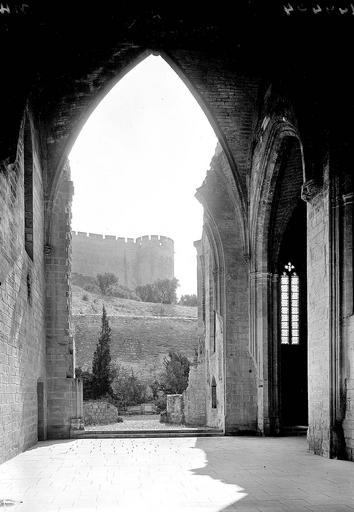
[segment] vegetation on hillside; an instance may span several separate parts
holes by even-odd
[[[72,273],[72,284],[78,286],[84,290],[93,293],[102,295],[106,297],[113,297],[130,299],[139,301],[141,300],[134,290],[132,290],[120,284],[117,276],[112,273],[107,273],[97,274],[96,277],[82,275],[77,273]]]
[[[102,324],[101,331],[95,352],[93,357],[92,372],[84,371],[80,368],[76,368],[76,376],[83,379],[84,395],[84,400],[97,399],[103,398],[111,402],[121,410],[125,410],[128,406],[137,405],[152,400],[160,411],[166,409],[166,398],[167,394],[183,393],[188,385],[190,362],[187,357],[178,352],[170,351],[164,359],[160,375],[156,376],[149,382],[142,381],[132,370],[121,364],[111,362],[109,347],[111,333],[107,316],[104,308],[102,316]]]
[[[197,296],[196,294],[186,294],[181,296],[179,301],[178,304],[182,306],[186,306],[195,307],[198,305],[198,301]]]
[[[127,406],[134,405],[153,400],[161,411],[166,407],[166,394],[182,393],[188,385],[188,380],[190,363],[187,357],[178,352],[170,351],[164,359],[160,374],[149,382],[144,382],[130,369],[118,363],[112,363],[110,351],[111,331],[105,305],[103,304],[102,311],[101,328],[92,362],[92,372],[84,371],[80,368],[76,368],[76,375],[84,380],[84,400],[91,399],[105,398],[124,410]],[[155,304],[158,309],[154,312],[158,317],[165,314],[164,308],[172,307],[176,302],[177,279],[170,280],[159,280],[152,284],[137,288],[139,299],[148,301]],[[113,299],[115,291],[119,285],[117,277],[112,273],[97,274],[96,279],[76,274],[73,280],[82,289],[94,294],[100,294]],[[92,298],[88,293],[81,294],[81,300],[89,305]],[[190,296],[184,298],[182,302],[191,302]],[[97,299],[92,300],[97,304]]]
[[[177,298],[176,291],[179,284],[177,278],[171,279],[160,279],[150,284],[141,285],[136,288],[136,292],[140,299],[145,302],[149,302],[167,304],[174,304],[177,302]]]

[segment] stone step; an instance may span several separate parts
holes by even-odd
[[[190,437],[203,437],[222,436],[224,435],[222,430],[205,429],[191,430],[174,430],[151,430],[129,431],[77,431],[71,432],[71,438],[82,439],[109,438],[147,438]]]

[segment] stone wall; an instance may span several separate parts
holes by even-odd
[[[46,211],[47,219],[47,237],[45,246],[46,298],[46,365],[48,374],[47,383],[48,390],[47,394],[48,438],[69,438],[72,421],[80,410],[79,404],[81,399],[82,388],[76,384],[75,375],[75,347],[72,320],[71,293],[71,206],[73,191],[73,185],[70,179],[70,167],[66,161],[63,169],[53,202],[48,202]]]
[[[126,239],[109,235],[103,236],[98,234],[78,232],[72,232],[72,272],[94,277],[99,273],[110,272],[115,274],[119,279],[120,284],[134,290],[138,286],[153,282],[159,279],[172,279],[174,275],[174,241],[167,237],[154,235],[140,237],[136,239],[130,238]]]
[[[117,423],[118,419],[118,408],[111,404],[107,402],[99,400],[93,401],[84,401],[83,405],[84,417],[84,421],[85,425],[97,425],[95,424],[103,425],[108,424]]]
[[[185,424],[192,426],[206,426],[206,399],[205,376],[205,365],[204,361],[199,363],[190,365],[190,368],[188,386],[183,394],[184,412]]]
[[[18,143],[16,161],[0,169],[0,463],[37,442],[38,410],[42,411],[41,433],[46,434],[46,359],[45,336],[45,303],[43,239],[44,227],[43,194],[43,177],[39,154],[37,134],[33,129],[31,116],[26,116],[22,125]],[[30,255],[25,249],[24,172],[24,168],[33,177],[33,202],[31,208],[33,216],[27,219],[27,241],[32,240],[32,250]],[[37,402],[37,382],[44,383],[39,395],[41,403]]]
[[[205,337],[206,393],[206,405],[207,425],[222,429],[231,434],[250,432],[254,434],[257,430],[257,373],[254,360],[250,352],[249,335],[250,331],[249,302],[249,269],[245,243],[244,221],[236,190],[232,185],[232,171],[224,153],[219,147],[212,161],[211,166],[202,185],[198,190],[197,197],[204,206],[204,226],[202,242],[202,251],[203,257],[200,263],[204,273],[204,296],[202,300],[204,305]],[[216,385],[216,407],[211,406],[212,383]]]
[[[135,374],[145,380],[150,380],[162,370],[162,363],[169,350],[183,352],[192,362],[197,344],[197,319],[191,318],[111,316],[109,320],[112,331],[112,337],[111,352],[112,358],[128,368],[132,368]],[[101,324],[101,315],[77,315],[72,318],[75,326],[76,365],[85,369],[91,369],[92,359],[99,335]]]
[[[216,248],[211,246],[209,238],[204,232],[202,239],[202,243],[204,259],[204,267],[203,271],[205,276],[204,288],[205,300],[204,308],[205,324],[205,350],[206,370],[204,387],[206,410],[206,426],[219,428],[224,429],[225,400],[224,393],[224,382],[223,355],[224,351],[223,328],[223,319],[220,313],[220,297],[218,297],[218,277],[217,273],[218,269],[214,251]],[[212,407],[212,386],[214,382],[216,386],[216,406]]]
[[[167,396],[167,401],[165,419],[166,423],[179,424],[184,424],[183,398],[182,394],[172,394]]]

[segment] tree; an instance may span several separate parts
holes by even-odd
[[[163,362],[164,370],[161,377],[161,387],[166,394],[181,394],[187,388],[189,375],[190,363],[187,357],[180,353],[170,351],[167,358],[166,356]]]
[[[101,292],[104,295],[108,295],[111,290],[114,286],[118,284],[118,279],[116,275],[112,273],[105,273],[101,274],[97,274],[96,279]]]
[[[156,301],[156,293],[153,284],[147,284],[145,285],[137,286],[136,291],[137,294],[143,302],[158,302],[160,301]]]
[[[92,369],[93,381],[92,385],[95,397],[98,398],[103,396],[108,393],[111,393],[111,370],[110,366],[111,362],[110,348],[111,334],[111,329],[108,320],[105,307],[103,306],[101,330],[97,345],[93,357]]]
[[[136,287],[136,292],[140,297],[142,301],[149,302],[168,304],[175,304],[177,300],[176,290],[179,285],[178,280],[175,278],[171,279],[159,279],[153,283],[140,286]]]
[[[158,292],[160,300],[158,301],[164,304],[175,304],[177,301],[176,290],[179,284],[177,278],[169,279],[160,280],[156,281],[156,285]]]
[[[197,295],[193,294],[186,294],[181,296],[178,304],[184,306],[189,306],[194,307],[198,305],[198,302]]]

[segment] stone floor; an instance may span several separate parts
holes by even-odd
[[[17,501],[10,509],[14,511],[39,512],[72,512],[115,511],[132,512],[190,512],[194,511],[221,512],[241,511],[246,512],[298,512],[302,511],[331,512],[344,512],[354,511],[354,463],[325,459],[308,453],[305,438],[262,438],[228,437],[200,438],[185,438],[143,439],[95,439],[42,442],[33,448],[0,466],[0,499]],[[12,501],[3,501],[10,506]]]
[[[123,422],[105,425],[85,425],[85,430],[90,431],[122,431],[155,430],[193,430],[198,430],[197,428],[189,427],[182,425],[160,423],[160,414],[157,415],[130,415],[125,416],[121,415]]]

